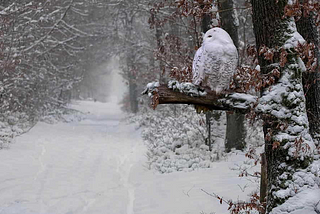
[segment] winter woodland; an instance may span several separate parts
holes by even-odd
[[[48,214],[97,213],[199,213],[320,214],[320,3],[316,0],[89,0],[17,0],[0,0],[0,175],[0,213]]]

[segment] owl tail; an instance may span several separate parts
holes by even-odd
[[[204,106],[198,105],[194,105],[196,111],[199,115],[201,112],[205,113],[209,111],[210,111],[210,109]]]

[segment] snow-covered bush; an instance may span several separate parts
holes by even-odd
[[[7,113],[0,114],[0,149],[8,147],[9,143],[11,143],[14,139],[14,137],[19,135],[25,132],[31,125],[26,114],[22,113],[18,113],[6,112]]]
[[[209,147],[207,141],[207,133],[204,114],[197,114],[193,106],[185,105],[169,105],[165,106],[159,106],[156,111],[145,109],[132,119],[133,120],[137,121],[142,128],[142,137],[147,145],[148,151],[147,153],[149,168],[154,169],[162,173],[169,173],[175,171],[190,171],[199,168],[208,168],[211,166],[211,162],[217,160],[223,155],[225,132],[225,126],[221,123],[225,123],[225,117],[221,117],[222,113],[220,112],[214,113],[215,118],[212,121],[211,130],[212,138],[212,151],[209,151]]]
[[[69,108],[68,108],[62,107],[64,108],[58,108],[53,110],[49,112],[45,115],[40,118],[40,121],[47,123],[52,124],[59,122],[66,122],[81,121],[84,117],[85,113]]]
[[[69,108],[58,108],[49,112],[45,115],[39,118],[34,118],[25,113],[17,112],[10,112],[8,111],[4,113],[0,114],[0,149],[7,148],[9,144],[13,142],[15,137],[25,133],[31,129],[38,121],[40,121],[51,124],[59,122],[66,122],[79,121],[83,119],[85,114],[79,111]]]

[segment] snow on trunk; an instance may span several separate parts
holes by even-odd
[[[310,192],[320,193],[319,186],[319,165],[314,161],[315,145],[309,133],[309,126],[306,112],[305,99],[302,82],[302,72],[306,69],[295,48],[298,44],[305,42],[297,31],[293,18],[286,18],[282,26],[284,38],[282,48],[287,54],[287,61],[282,68],[280,61],[278,67],[281,72],[280,78],[276,84],[269,87],[265,90],[256,109],[264,114],[266,149],[268,157],[268,183],[267,212],[275,214],[294,213],[300,213],[307,210],[312,210],[311,206],[316,207],[317,201],[312,197],[301,200],[296,200],[302,195],[306,195]],[[313,211],[307,213],[316,213],[315,208]]]

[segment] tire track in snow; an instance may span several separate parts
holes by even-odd
[[[117,158],[118,165],[116,171],[120,176],[120,180],[122,184],[123,187],[127,190],[128,198],[126,214],[134,214],[134,210],[135,192],[135,187],[130,180],[130,176],[132,171],[132,167],[133,167],[136,161],[134,158],[134,156],[136,148],[136,143],[130,150],[126,150],[123,154],[119,155]]]
[[[36,200],[43,205],[44,205],[44,203],[42,199],[42,195],[44,188],[44,186],[47,180],[48,174],[49,173],[45,171],[47,170],[46,166],[43,161],[43,158],[47,151],[46,147],[44,143],[42,143],[41,146],[41,152],[38,158],[38,161],[40,165],[40,167],[35,177],[34,176],[34,181],[37,181],[40,175],[44,173],[45,173],[44,177],[41,179],[39,179],[40,185],[39,189],[37,193],[37,198]]]
[[[42,196],[44,189],[45,183],[47,182],[48,174],[48,170],[45,163],[43,162],[43,158],[45,155],[47,151],[46,147],[44,143],[42,143],[41,146],[41,152],[38,158],[38,161],[40,165],[40,168],[37,173],[34,179],[35,182],[40,182],[39,191],[38,189],[37,194],[36,201],[40,203],[42,207],[43,206],[46,206],[43,200]],[[39,176],[42,174],[44,174],[44,177],[40,179],[39,180]]]
[[[44,144],[41,144],[41,152],[38,158],[38,160],[40,167],[37,173],[34,178],[35,182],[37,180],[40,174],[44,172],[45,168],[45,164],[44,164],[42,159],[46,152],[46,148]]]
[[[134,210],[135,194],[135,188],[134,184],[131,183],[130,180],[131,171],[133,166],[132,160],[127,160],[130,161],[128,169],[128,173],[126,181],[126,185],[128,193],[128,196],[129,200],[127,206],[127,214],[134,214]],[[134,153],[135,155],[136,148],[136,144],[135,144],[131,151],[130,157],[132,157]],[[132,159],[134,158],[130,158]]]
[[[33,166],[30,173],[27,169],[25,174],[30,175],[29,180],[16,180],[13,187],[21,186],[21,188],[10,188],[6,191],[10,196],[2,197],[2,200],[8,203],[15,200],[26,201],[22,206],[27,206],[35,212],[32,213],[61,213],[98,214],[107,212],[111,214],[134,214],[134,209],[136,201],[137,181],[134,170],[139,160],[141,150],[134,148],[140,145],[134,128],[119,121],[123,117],[111,115],[111,119],[103,114],[110,114],[104,108],[109,105],[102,105],[101,115],[94,112],[100,120],[96,121],[95,119],[91,121],[84,120],[78,123],[58,124],[52,126],[45,124],[37,126],[33,131],[29,133],[29,138],[20,138],[21,142],[24,141],[27,148],[30,152],[29,159],[31,159]],[[9,176],[2,176],[1,180],[10,180]],[[8,168],[12,165],[10,161],[5,162]],[[39,135],[46,134],[44,138],[39,139]],[[22,160],[21,167],[26,164]],[[16,173],[16,178],[21,175]],[[8,191],[13,189],[13,194]]]
[[[90,175],[87,181],[83,187],[80,189],[83,189],[85,191],[89,191],[89,186],[94,180],[97,172],[100,168],[102,164],[103,152],[104,151],[100,151],[98,156],[96,157],[92,163],[89,164],[92,166],[88,167],[91,169],[89,173]],[[82,213],[87,213],[89,208],[93,205],[96,201],[97,196],[99,193],[95,193],[97,194],[95,197],[96,198],[91,198],[89,199],[83,198],[85,204],[84,205],[82,208],[81,214]]]
[[[134,207],[135,195],[135,189],[133,184],[131,184],[130,179],[131,170],[133,165],[130,160],[129,158],[126,158],[124,163],[122,165],[126,167],[125,171],[121,175],[122,180],[124,189],[127,189],[128,198],[127,209],[127,214],[134,214],[133,207]],[[127,166],[127,167],[125,166],[126,164]]]

